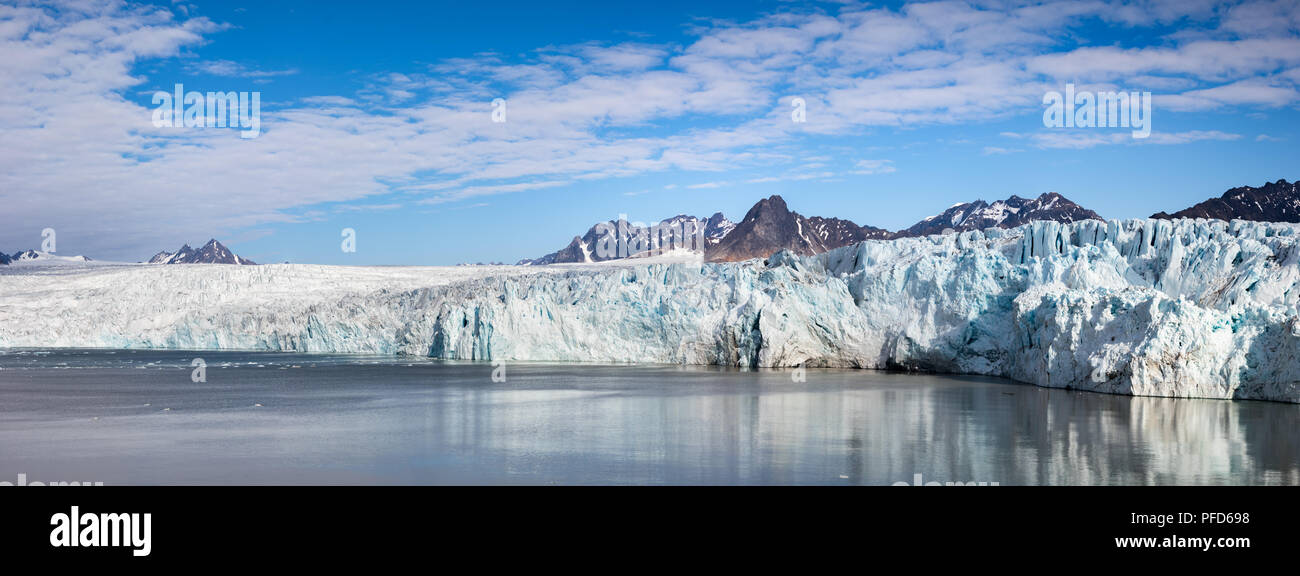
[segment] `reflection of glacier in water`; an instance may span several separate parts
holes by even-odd
[[[1300,484],[1300,432],[1294,425],[1298,406],[1280,403],[1127,397],[1018,385],[992,379],[899,374],[854,370],[808,370],[806,383],[792,383],[790,371],[747,371],[659,366],[507,365],[505,383],[492,383],[492,365],[395,358],[205,352],[207,383],[190,382],[192,353],[144,351],[64,351],[0,352],[0,482],[23,473],[35,478],[78,478],[111,484],[202,483],[730,483],[891,484],[923,474],[927,481],[984,481],[1017,484]]]

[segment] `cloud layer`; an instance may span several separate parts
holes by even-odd
[[[805,11],[769,14],[747,22],[696,22],[688,44],[592,43],[545,47],[519,59],[484,54],[407,70],[375,72],[370,86],[354,94],[322,94],[292,102],[263,102],[262,137],[242,141],[235,130],[154,128],[151,109],[134,98],[146,81],[137,70],[145,62],[177,58],[219,36],[223,23],[124,2],[42,2],[0,6],[0,70],[5,94],[0,111],[0,250],[35,245],[46,226],[103,248],[104,256],[136,260],[197,233],[205,236],[300,219],[309,207],[386,195],[385,203],[438,204],[650,173],[704,172],[682,185],[701,188],[748,182],[888,174],[895,170],[892,160],[867,154],[801,167],[795,160],[822,139],[850,136],[874,129],[942,125],[977,125],[1041,110],[1040,97],[1067,82],[1094,88],[1151,89],[1159,112],[1227,112],[1295,106],[1300,99],[1300,4],[1284,1],[1246,3],[1084,0],[1038,3],[953,1],[912,3],[896,10],[850,5],[835,12]],[[988,154],[1014,153],[1024,147],[1073,148],[1132,143],[1113,134],[1005,134],[1006,145],[986,148]],[[295,70],[262,70],[252,63],[200,60],[189,67],[204,74],[292,82]],[[1164,34],[1148,46],[1093,45],[1082,34],[1087,27]],[[1239,139],[1240,135],[1214,131],[1161,132],[1158,121],[1148,145]],[[506,98],[506,123],[492,122],[494,98]],[[791,120],[793,99],[806,102],[806,123]],[[727,176],[734,169],[766,172],[761,178]]]

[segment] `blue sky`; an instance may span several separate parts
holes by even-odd
[[[7,2],[0,5],[0,207],[0,251],[37,247],[44,227],[57,229],[59,253],[130,262],[215,236],[254,260],[354,264],[447,264],[535,257],[559,248],[596,221],[626,214],[634,221],[721,211],[737,221],[757,199],[780,193],[796,211],[898,230],[957,202],[1059,192],[1107,217],[1128,218],[1181,209],[1232,187],[1299,177],[1300,9],[1297,2],[1085,1],[1064,2],[797,3],[793,2],[252,2]],[[1048,128],[1043,125],[1043,95],[1070,82],[1084,90],[1153,92],[1152,137],[1138,141],[1119,128]],[[241,140],[236,129],[155,127],[152,96],[179,83],[188,90],[261,92],[261,135]],[[339,250],[343,228],[357,230],[357,252]],[[792,98],[806,101],[807,123],[790,120]],[[491,122],[494,98],[506,99],[507,122]]]

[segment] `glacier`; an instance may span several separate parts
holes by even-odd
[[[998,376],[1042,386],[1120,394],[1300,402],[1299,250],[1296,225],[1238,221],[1140,219],[1123,221],[1035,222],[1010,230],[992,229],[929,237],[869,241],[807,257],[781,251],[765,260],[719,264],[687,259],[534,267],[352,267],[301,265],[229,266],[109,266],[0,268],[0,348],[86,347],[367,353],[484,361],[707,364],[741,367],[852,367]]]

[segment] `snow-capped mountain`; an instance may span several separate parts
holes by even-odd
[[[889,238],[888,231],[836,218],[806,217],[790,211],[781,196],[774,196],[756,203],[741,223],[732,223],[720,211],[705,219],[682,215],[662,221],[660,227],[678,227],[689,221],[703,227],[705,257],[711,261],[732,261],[767,256],[782,249],[789,249],[799,254],[812,254],[870,239]],[[592,227],[584,236],[576,237],[564,249],[537,259],[520,261],[522,265],[599,262],[640,255],[602,255],[596,247],[603,237],[606,243],[620,236],[617,222],[611,221]],[[629,224],[621,235],[625,242],[647,231]]]
[[[1284,179],[1266,184],[1259,188],[1247,186],[1230,189],[1219,198],[1213,198],[1172,214],[1160,212],[1151,217],[1161,219],[1184,218],[1200,218],[1224,220],[1228,221],[1238,219],[1256,221],[1285,222],[1300,223],[1300,192],[1296,182],[1288,182]]]
[[[1015,196],[989,204],[981,200],[955,205],[941,214],[928,218],[905,230],[894,232],[838,218],[806,217],[790,210],[781,196],[772,196],[755,204],[740,223],[731,223],[719,212],[705,221],[705,253],[707,261],[722,262],[767,257],[781,250],[788,250],[801,255],[815,254],[869,240],[923,236],[948,232],[1016,227],[1032,221],[1053,221],[1065,223],[1101,218],[1097,213],[1086,209],[1056,193],[1046,193],[1035,199],[1026,199]],[[608,222],[604,233],[595,225],[585,235],[575,238],[563,249],[537,259],[520,261],[524,265],[597,262],[614,259],[597,255],[596,244],[617,223]],[[661,225],[700,219],[682,215],[665,221]],[[641,234],[641,228],[629,227],[624,239]]]
[[[705,236],[707,245],[711,246],[717,244],[735,229],[736,224],[730,221],[721,212],[717,212],[708,218],[705,224]]]
[[[858,225],[852,221],[835,218],[825,218],[817,216],[806,218],[812,229],[811,236],[819,241],[828,250],[844,246],[853,245],[865,240],[878,239],[887,239],[892,237],[891,233],[887,230],[866,225]]]
[[[787,250],[800,255],[816,254],[869,239],[887,239],[891,233],[882,229],[858,225],[850,221],[834,218],[806,217],[789,210],[783,198],[775,195],[758,202],[735,228],[720,241],[706,250],[706,259],[713,262],[727,262],[767,257],[781,250]]]
[[[0,251],[0,265],[8,265],[11,261],[10,256]]]
[[[54,264],[77,263],[91,262],[92,260],[85,256],[61,256],[51,253],[41,251],[29,250],[14,253],[11,257],[5,257],[4,264],[27,263]]]
[[[412,268],[302,266],[189,268],[152,266],[82,267],[57,275],[8,270],[0,279],[0,347],[77,347],[406,354],[456,360],[700,364],[746,367],[812,367],[884,368],[999,376],[1043,386],[1132,395],[1300,401],[1300,271],[1300,224],[1182,220],[1035,222],[1011,230],[996,228],[945,235],[866,242],[807,257],[784,250],[765,260],[709,265],[629,260],[579,268],[480,267]]]
[[[942,213],[929,217],[906,229],[896,233],[894,237],[914,237],[991,228],[1014,228],[1032,221],[1051,221],[1067,223],[1085,220],[1102,220],[1099,215],[1053,192],[1043,194],[1035,199],[1027,199],[1015,196],[988,204],[982,200],[954,205]]]
[[[659,239],[654,239],[651,227],[636,226],[625,221],[621,227],[618,221],[609,221],[592,226],[583,236],[575,237],[565,248],[539,258],[522,260],[519,265],[541,265],[567,263],[590,263],[642,256],[645,252],[642,245],[648,238],[652,244],[652,250],[658,248],[666,249],[671,247],[662,244],[663,240],[662,231]],[[659,230],[688,231],[697,226],[703,228],[705,247],[715,245],[730,233],[735,226],[719,212],[706,219],[685,215],[680,215],[664,220],[657,224]],[[620,242],[629,248],[620,251],[617,247]],[[607,250],[600,250],[602,241]]]
[[[150,259],[149,264],[222,264],[245,265],[257,265],[253,261],[242,258],[232,252],[223,245],[214,239],[210,239],[208,243],[196,251],[187,244],[182,246],[177,252],[160,252]]]
[[[178,255],[192,253],[192,249],[186,244],[178,251],[174,253],[165,251],[161,251],[153,256],[148,262],[150,264],[167,264],[172,263],[171,260]]]

